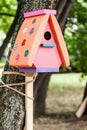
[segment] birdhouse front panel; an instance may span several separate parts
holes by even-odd
[[[39,47],[37,51],[37,53],[34,60],[34,66],[37,68],[51,68],[49,69],[54,68],[59,68],[62,63],[60,56],[58,52],[56,42],[54,38],[54,36],[49,23],[49,19],[48,22],[44,31],[42,39],[39,45]]]

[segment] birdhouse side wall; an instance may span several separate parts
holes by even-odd
[[[32,63],[37,51],[38,45],[41,40],[42,37],[39,37],[36,35],[40,34],[40,36],[43,32],[43,30],[40,31],[40,29],[43,23],[43,29],[44,29],[47,22],[46,20],[48,19],[48,15],[41,15],[39,16],[38,16],[26,18],[25,19],[22,25],[19,30],[18,34],[13,47],[10,58],[10,65],[12,66],[16,66],[21,68],[22,67],[28,67],[32,66],[33,63]],[[44,21],[45,19],[45,23]]]

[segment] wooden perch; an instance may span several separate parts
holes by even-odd
[[[76,113],[76,115],[78,118],[82,117],[83,114],[87,106],[87,96],[82,103],[80,107]]]

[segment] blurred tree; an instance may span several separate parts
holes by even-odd
[[[71,63],[71,67],[70,65],[69,69],[75,72],[82,72],[87,75],[87,1],[85,0],[76,0],[74,4],[73,5],[73,9],[72,7],[71,12],[67,20],[67,25],[66,25],[67,27],[65,33],[66,31],[65,36],[65,37],[67,44],[70,56]],[[86,84],[84,92],[82,101],[84,101],[87,96],[87,84]],[[87,114],[87,107],[85,107],[84,115]]]
[[[24,97],[6,88],[2,88],[4,89],[0,89],[0,111],[1,109],[0,116],[0,130],[9,130],[13,129],[18,130],[23,130],[24,124]],[[23,14],[24,12],[33,10],[46,8],[55,9],[57,10],[57,18],[60,24],[62,30],[64,30],[67,16],[68,16],[69,12],[74,1],[75,0],[60,0],[62,1],[56,0],[31,0],[18,0],[18,4],[20,8],[18,12],[18,15],[16,19],[16,24],[15,29],[12,35],[12,40],[11,45],[12,43],[11,47],[13,47],[13,44],[17,35],[17,33],[24,19]],[[34,98],[35,96],[34,104],[35,112],[39,114],[43,114],[45,111],[45,102],[48,86],[49,81],[50,77],[51,74],[44,73],[42,74],[38,74],[37,78],[34,84]],[[4,75],[3,74],[2,79],[6,84],[13,83],[17,83],[22,82],[25,80],[24,77],[15,75]],[[18,71],[18,69],[13,67],[10,67],[8,62],[6,62],[6,64],[4,68],[5,71]],[[24,88],[22,84],[20,87],[15,86],[18,90],[24,92]],[[8,57],[9,59],[10,51],[9,53]]]
[[[69,52],[70,56],[71,64],[71,68],[74,72],[78,71],[76,72],[82,72],[87,73],[87,61],[86,63],[87,59],[87,35],[86,37],[87,31],[87,1],[83,0],[76,0],[74,4],[72,10],[71,8],[71,12],[67,20],[66,30],[65,37]]]

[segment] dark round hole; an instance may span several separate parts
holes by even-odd
[[[46,33],[45,31],[44,37],[46,40],[50,40],[51,38],[51,33],[47,31]]]

